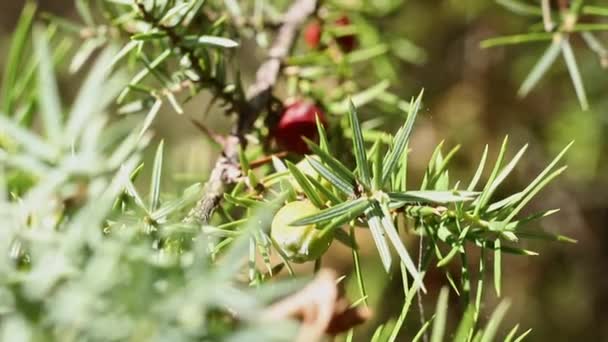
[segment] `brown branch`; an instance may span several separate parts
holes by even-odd
[[[250,131],[255,121],[263,110],[267,108],[272,98],[272,89],[278,80],[283,59],[287,57],[293,46],[299,29],[308,18],[316,12],[317,0],[296,0],[284,15],[283,20],[273,43],[268,52],[268,59],[261,64],[256,73],[255,81],[247,90],[247,102],[240,108],[236,124],[233,128],[231,135],[226,138],[222,155],[218,158],[205,187],[203,196],[188,215],[187,220],[202,223],[208,222],[222,198],[225,186],[236,182],[241,174],[238,159],[239,145],[245,145],[244,135]]]

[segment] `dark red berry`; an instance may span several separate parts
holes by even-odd
[[[312,49],[318,48],[321,39],[322,29],[320,23],[316,21],[314,21],[305,28],[304,37],[306,44]]]
[[[340,47],[344,52],[349,52],[353,51],[356,47],[358,42],[356,36],[354,34],[341,36],[336,38],[336,41]],[[351,24],[350,20],[347,16],[343,15],[336,20],[335,23],[338,26],[348,26]]]
[[[279,122],[275,128],[273,134],[279,146],[290,152],[301,154],[309,153],[309,149],[302,137],[315,141],[318,137],[318,133],[316,125],[316,116],[318,116],[321,122],[325,125],[325,120],[324,113],[315,105],[311,102],[298,100],[285,108]]]

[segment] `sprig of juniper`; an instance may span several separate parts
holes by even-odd
[[[538,6],[531,5],[519,0],[496,0],[499,4],[519,15],[532,17],[542,21],[531,26],[530,32],[526,33],[487,39],[481,43],[482,48],[529,43],[551,41],[550,45],[524,80],[518,92],[518,96],[525,97],[532,90],[555,62],[561,53],[568,69],[575,91],[582,109],[587,110],[589,106],[583,80],[570,41],[572,36],[580,35],[590,50],[597,54],[603,67],[608,66],[608,51],[595,35],[596,32],[608,30],[608,24],[596,21],[607,15],[608,9],[601,6],[586,5],[584,0],[566,1],[560,1],[542,0]],[[581,15],[591,16],[592,22],[581,22]]]
[[[306,197],[320,209],[319,213],[298,219],[293,225],[315,224],[321,231],[352,249],[362,304],[367,297],[356,244],[358,229],[370,229],[386,272],[393,271],[392,249],[396,249],[407,295],[403,310],[389,337],[395,340],[415,294],[423,285],[424,275],[433,263],[438,267],[448,266],[457,256],[462,260],[461,281],[457,284],[447,270],[448,281],[470,307],[457,334],[464,339],[490,340],[506,306],[501,305],[483,332],[473,333],[479,317],[483,279],[480,274],[475,301],[470,301],[469,248],[477,245],[482,251],[478,265],[483,272],[485,251],[494,253],[494,286],[501,293],[501,253],[535,254],[516,246],[520,239],[537,238],[571,242],[565,237],[529,229],[525,226],[556,211],[549,210],[521,218],[521,210],[565,168],[558,166],[569,145],[524,189],[501,200],[493,196],[524,155],[525,146],[507,163],[507,138],[483,188],[478,186],[486,166],[488,149],[484,150],[479,167],[466,187],[450,179],[448,168],[458,148],[443,153],[441,144],[435,149],[420,187],[408,189],[408,144],[423,96],[397,103],[407,110],[406,121],[393,137],[387,134],[369,147],[370,135],[363,129],[353,101],[343,97],[355,164],[349,164],[344,154],[332,149],[323,126],[318,124],[320,143],[308,142],[314,154],[306,158],[319,177],[304,174],[290,162],[272,158],[274,171],[266,167],[256,174],[246,152],[237,145],[270,101],[270,94],[298,27],[315,9],[314,2],[296,2],[280,26],[277,46],[283,48],[283,54],[269,56],[248,95],[236,101],[246,108],[212,174],[206,193],[212,204],[202,216],[205,226],[188,220],[188,208],[194,205],[201,187],[196,183],[177,196],[162,196],[163,143],[157,148],[147,197],[132,184],[141,169],[141,152],[148,142],[148,129],[160,106],[159,90],[195,80],[198,72],[219,81],[227,64],[224,54],[232,43],[231,27],[219,19],[213,20],[203,11],[190,12],[190,6],[202,6],[202,1],[149,4],[112,0],[105,10],[126,15],[122,20],[135,24],[127,33],[133,38],[121,51],[103,50],[69,110],[60,100],[52,68],[65,54],[48,47],[54,28],[35,30],[35,58],[25,58],[33,11],[32,4],[26,8],[15,35],[2,88],[0,126],[1,219],[9,227],[0,231],[0,280],[2,336],[10,340],[26,334],[46,340],[97,339],[123,340],[145,332],[149,338],[190,340],[211,339],[228,336],[269,339],[268,333],[293,334],[292,325],[269,328],[255,317],[267,302],[294,288],[265,284],[284,267],[293,273],[290,261],[268,234],[273,214],[283,202]],[[130,56],[144,65],[124,93],[139,104],[153,105],[141,125],[127,119],[112,122],[105,109],[116,98],[125,80],[123,72],[110,72],[116,61]],[[420,264],[416,265],[399,234],[409,232],[426,237]],[[443,336],[447,298],[445,290],[440,297],[432,335],[434,341]],[[166,22],[198,17],[204,23],[190,46],[188,26],[167,26]],[[152,88],[140,82],[151,74],[161,85]],[[80,0],[80,10],[91,27],[94,20]],[[194,55],[199,69],[191,64],[175,65],[184,55],[189,63]],[[366,94],[367,98],[387,98],[384,90]],[[269,257],[276,251],[283,261],[273,266]],[[15,72],[24,66],[33,73],[21,78]],[[213,82],[201,84],[201,89],[221,90]],[[256,262],[260,255],[267,270],[259,271]],[[34,113],[40,113],[40,127],[33,124]],[[248,261],[246,278],[241,275],[244,259]],[[216,223],[208,221],[217,207]],[[247,280],[256,290],[244,288]],[[169,91],[167,98],[179,106]],[[295,190],[294,182],[302,188],[302,193]],[[409,286],[407,271],[414,281]]]
[[[564,171],[566,167],[558,167],[559,162],[570,146],[565,147],[545,169],[524,189],[506,198],[494,200],[493,195],[522,158],[527,146],[521,148],[510,161],[506,162],[507,141],[506,137],[485,185],[480,191],[476,190],[485,166],[488,152],[486,147],[479,167],[468,186],[460,188],[461,182],[450,183],[448,166],[458,148],[453,149],[444,157],[439,144],[432,157],[419,191],[406,189],[408,142],[421,101],[422,93],[411,105],[407,121],[392,139],[384,153],[384,145],[379,140],[369,149],[365,147],[360,126],[354,105],[349,112],[356,165],[354,170],[350,169],[328,150],[324,129],[319,125],[321,146],[309,141],[309,145],[316,157],[306,156],[308,162],[323,180],[330,184],[330,189],[312,176],[304,174],[294,167],[285,168],[278,160],[278,173],[269,175],[260,180],[248,178],[242,187],[237,187],[226,199],[236,206],[251,208],[271,194],[273,185],[290,174],[299,185],[308,199],[322,210],[318,213],[296,220],[292,226],[317,224],[321,235],[332,235],[353,249],[357,248],[342,227],[349,224],[369,227],[386,272],[390,272],[392,263],[391,246],[395,249],[408,272],[420,283],[422,276],[400,238],[397,228],[397,217],[403,216],[416,234],[427,237],[427,249],[433,251],[425,257],[427,265],[434,255],[437,267],[445,267],[458,255],[466,259],[466,243],[493,251],[495,259],[494,270],[496,294],[501,292],[501,256],[503,252],[533,256],[537,253],[513,245],[521,239],[534,238],[573,242],[567,237],[526,229],[525,226],[540,218],[553,214],[554,209],[519,218],[518,214],[547,184]],[[455,290],[469,298],[469,279],[464,279],[460,287],[452,281]],[[294,193],[289,182],[281,182],[282,192]],[[464,268],[461,275],[466,278],[469,274]],[[328,198],[327,202],[322,201],[320,195]]]

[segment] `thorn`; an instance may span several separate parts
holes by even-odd
[[[203,124],[196,120],[192,118],[189,118],[191,123],[202,132],[202,133],[213,141],[220,146],[224,146],[226,142],[226,139],[220,135],[213,132],[207,127]]]
[[[286,157],[288,153],[286,151],[282,151],[277,153],[262,157],[251,162],[250,163],[250,168],[254,169],[270,162],[271,162],[273,157],[282,158]]]

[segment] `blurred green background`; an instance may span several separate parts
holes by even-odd
[[[391,38],[406,37],[424,50],[412,64],[397,58],[390,58],[393,69],[393,92],[407,98],[425,88],[424,110],[414,132],[411,158],[414,171],[411,182],[420,182],[422,172],[436,144],[445,139],[448,147],[461,143],[455,175],[468,179],[473,172],[486,142],[494,156],[506,133],[510,136],[511,154],[526,142],[531,144],[529,152],[503,189],[505,193],[519,190],[528,183],[557,152],[571,140],[577,141],[567,156],[568,171],[539,196],[528,211],[552,208],[561,208],[561,212],[541,221],[542,229],[563,234],[578,240],[576,245],[542,242],[534,243],[524,242],[524,247],[540,252],[538,257],[504,256],[504,295],[513,301],[505,329],[519,322],[524,329],[533,328],[532,341],[608,340],[608,277],[605,273],[608,260],[608,168],[606,132],[608,119],[608,72],[602,68],[597,57],[577,37],[572,41],[591,104],[590,111],[581,111],[564,64],[561,58],[526,99],[516,97],[518,87],[546,47],[546,42],[483,50],[479,48],[479,41],[494,36],[524,32],[535,20],[514,15],[490,0],[409,0],[385,18],[368,18]],[[165,139],[170,149],[170,172],[178,182],[184,174],[194,174],[203,181],[219,149],[206,140],[189,122],[168,109],[155,122],[156,137]],[[398,314],[402,297],[399,279],[389,279],[380,271],[373,246],[363,246],[368,281],[377,320],[385,320]],[[24,1],[0,1],[0,46],[4,52]],[[73,18],[77,17],[71,0],[39,0],[41,10]],[[324,261],[346,273],[351,267],[350,252],[337,246]],[[434,307],[435,294],[446,281],[442,273],[429,275],[430,295],[426,297],[427,317]],[[214,130],[225,130],[231,123],[217,111],[204,120]],[[196,118],[208,99],[203,94],[185,106],[187,115]],[[489,314],[498,300],[492,290],[485,291],[485,313]],[[387,130],[396,127],[395,116],[388,116],[384,124]],[[248,59],[242,63],[252,71],[257,64]],[[366,81],[369,71],[362,70],[356,77]],[[362,113],[372,114],[375,108],[369,106],[362,109]],[[62,86],[69,92],[71,83],[65,81]],[[453,308],[457,307],[457,299],[452,294]],[[599,37],[608,43],[608,33]],[[412,324],[417,324],[416,315],[411,315]],[[387,1],[377,1],[378,6]]]

